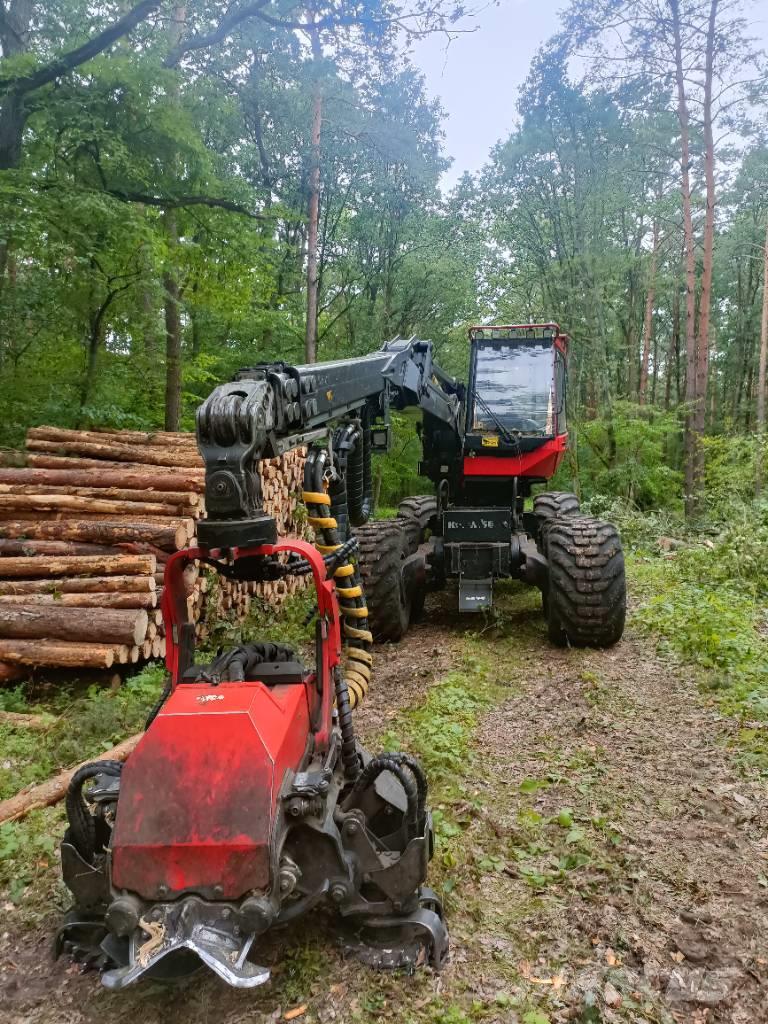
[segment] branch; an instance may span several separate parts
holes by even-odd
[[[26,76],[0,79],[0,91],[12,91],[19,95],[23,95],[40,88],[89,61],[111,46],[115,42],[130,32],[158,8],[162,0],[144,0],[104,31],[76,49],[64,54],[51,63]]]
[[[211,32],[204,35],[196,35],[182,41],[169,53],[164,62],[166,67],[176,67],[183,56],[188,52],[206,48],[215,44],[226,38],[234,28],[242,22],[258,14],[271,0],[257,0],[257,2],[248,5],[240,10],[232,12],[224,17],[217,28]]]
[[[270,219],[260,214],[254,213],[246,207],[234,201],[222,198],[199,195],[172,197],[165,197],[108,188],[105,193],[123,202],[136,203],[167,209],[174,209],[192,206],[206,206],[212,208],[218,208],[243,215],[255,220],[261,221]]]

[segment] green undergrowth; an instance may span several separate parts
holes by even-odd
[[[150,666],[115,690],[101,685],[91,685],[82,694],[74,695],[71,690],[58,689],[37,697],[24,687],[0,692],[0,709],[46,715],[51,718],[48,727],[38,730],[0,724],[0,799],[9,797],[30,783],[43,781],[61,769],[98,755],[143,728],[148,712],[156,701],[163,686],[164,671],[161,666]]]
[[[280,607],[279,615],[266,601],[253,597],[249,613],[243,621],[236,621],[235,613],[229,618],[222,618],[213,624],[209,637],[198,647],[197,656],[199,661],[210,660],[223,649],[247,642],[266,640],[289,644],[298,650],[306,653],[314,641],[316,598],[315,587],[311,586],[288,597]],[[215,600],[210,603],[215,606]]]
[[[59,689],[37,694],[24,686],[0,692],[0,710],[45,715],[51,724],[40,730],[0,724],[0,799],[10,797],[27,785],[44,781],[62,769],[100,755],[127,737],[140,731],[162,688],[164,673],[161,666],[149,666],[116,690],[94,684],[81,693]],[[21,820],[0,825],[0,899],[22,904],[24,919],[33,920],[50,911],[50,899],[60,894],[56,863],[58,844],[64,830],[64,815],[62,805],[33,812]]]
[[[637,548],[628,560],[629,588],[635,608],[632,623],[657,639],[662,652],[671,654],[697,671],[702,688],[714,699],[723,713],[741,719],[744,725],[738,741],[745,761],[768,775],[768,732],[761,724],[768,721],[768,508],[746,505],[725,526],[681,534],[672,544],[668,538]]]

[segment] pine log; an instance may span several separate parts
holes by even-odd
[[[106,486],[141,488],[176,491],[187,490],[201,493],[204,489],[204,470],[149,467],[145,465],[135,465],[74,458],[60,458],[30,453],[27,458],[28,466],[20,469],[0,469],[0,482],[11,483],[15,481],[56,485],[96,486],[102,483]]]
[[[55,720],[53,716],[45,715],[0,711],[0,724],[8,725],[15,728],[18,727],[40,730],[47,729],[53,724]]]
[[[153,576],[156,570],[156,561],[153,555],[107,555],[105,556],[65,556],[57,558],[11,557],[0,559],[0,576],[4,578],[22,579],[39,577],[104,575],[109,576]],[[1,529],[8,524],[0,524]]]
[[[22,818],[30,811],[55,804],[65,797],[68,787],[75,772],[84,765],[98,759],[124,762],[136,747],[144,734],[140,733],[124,741],[110,750],[88,759],[75,767],[62,771],[52,778],[41,784],[29,787],[12,797],[0,802],[0,824]]]
[[[20,539],[22,540],[0,540],[0,558],[7,556],[21,556],[30,557],[34,555],[46,556],[106,555],[145,554],[155,556],[158,565],[164,565],[170,554],[148,543],[124,542],[112,545],[63,541]]]
[[[175,432],[158,430],[153,432],[129,431],[118,428],[98,427],[91,432],[99,436],[118,435],[128,443],[136,444],[147,443],[156,445],[171,444],[188,444],[197,447],[196,435],[192,432],[179,431]]]
[[[97,668],[110,668],[114,661],[113,645],[107,644],[54,641],[0,639],[0,661],[16,665],[62,667],[80,668],[84,667]]]
[[[16,665],[0,662],[0,684],[18,681],[24,677],[25,673],[24,669]]]
[[[166,491],[154,489],[106,486],[76,486],[71,484],[59,485],[45,485],[41,483],[17,482],[0,482],[0,495],[49,496],[65,496],[104,500],[113,500],[139,504],[154,503],[192,510],[198,508],[201,503],[200,495],[192,491]]]
[[[167,525],[161,526],[150,524],[115,521],[74,520],[68,521],[42,522],[18,520],[0,521],[0,538],[11,539],[25,538],[96,542],[111,544],[133,541],[148,543],[165,550],[178,550],[185,546],[193,528],[191,520],[169,521]]]
[[[38,606],[0,605],[0,637],[18,639],[56,639],[91,643],[136,644],[143,642],[147,632],[148,618],[146,610],[125,610],[61,607],[60,603]]]
[[[0,607],[12,605],[43,606],[57,605],[62,607],[120,609],[154,609],[157,604],[156,593],[121,593],[97,593],[27,594],[0,594]]]
[[[31,439],[27,443],[28,450],[39,453],[82,456],[119,462],[137,463],[145,465],[202,468],[202,460],[197,451],[181,449],[170,451],[163,447],[137,446],[124,445],[112,440],[106,442],[70,441],[54,442]]]
[[[40,594],[49,595],[92,593],[104,594],[134,592],[143,594],[152,593],[157,589],[154,575],[116,575],[63,579],[18,579],[8,580],[0,579],[0,596]],[[4,559],[0,564],[0,578],[3,574]]]
[[[133,431],[114,430],[92,431],[76,430],[47,426],[31,427],[27,433],[27,438],[32,439],[52,441],[85,441],[101,443],[113,440],[132,445],[146,445],[183,447],[190,446],[196,449],[196,438],[193,433],[173,432],[162,432],[152,433]]]
[[[98,514],[110,517],[129,516],[142,521],[149,517],[177,517],[189,514],[195,510],[187,506],[182,508],[170,504],[104,499],[63,494],[0,494],[0,515],[4,512],[14,515],[15,510],[53,512],[61,514],[78,513],[84,515]]]

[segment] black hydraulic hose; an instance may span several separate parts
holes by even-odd
[[[420,833],[423,834],[426,821],[426,805],[428,786],[425,774],[419,762],[412,756],[406,753],[399,752],[386,755],[407,768],[416,782],[418,797],[418,822]]]
[[[369,651],[372,639],[368,624],[368,613],[359,568],[350,560],[357,544],[355,539],[348,536],[348,487],[344,472],[345,464],[348,472],[352,441],[360,435],[356,425],[350,424],[336,431],[335,442],[338,446],[327,492],[324,485],[330,454],[326,448],[312,447],[305,462],[304,493],[309,513],[309,522],[318,533],[318,546],[326,561],[328,574],[334,576],[341,615],[343,640],[347,659],[344,669],[337,672],[334,679],[337,711],[342,741],[342,761],[347,778],[354,780],[361,770],[351,713],[367,693],[370,680],[371,658]]]
[[[358,431],[355,445],[350,449],[347,466],[347,488],[350,520],[353,526],[364,525],[372,516],[373,506],[371,452],[370,427],[364,424],[362,430]]]
[[[119,776],[123,768],[123,763],[118,761],[104,760],[85,765],[75,772],[68,787],[65,803],[70,829],[70,836],[72,843],[84,860],[92,864],[96,853],[96,825],[95,820],[86,807],[82,794],[82,787],[86,781],[100,774]]]
[[[401,785],[405,794],[407,803],[406,820],[406,833],[408,840],[419,835],[419,800],[418,785],[410,771],[398,759],[406,755],[390,754],[384,754],[371,759],[359,776],[351,792],[344,802],[345,808],[353,805],[355,800],[362,792],[373,784],[378,776],[387,770],[396,777]]]
[[[336,706],[342,742],[341,749],[341,756],[345,777],[350,780],[356,780],[360,773],[360,757],[358,753],[351,707],[349,700],[349,693],[347,685],[341,670],[337,667],[334,678],[335,686]]]

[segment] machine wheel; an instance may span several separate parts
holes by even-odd
[[[559,646],[592,647],[607,647],[617,642],[623,634],[626,611],[626,588],[623,552],[618,532],[613,524],[592,518],[569,515],[550,520],[544,531],[544,548],[549,565],[549,587],[545,604],[550,640]]]
[[[402,563],[409,554],[409,544],[406,532],[399,520],[383,520],[370,522],[353,530],[359,545],[358,563],[364,586],[369,613],[369,625],[375,641],[399,641],[407,630],[411,615],[411,595],[407,594],[402,575]]]
[[[547,521],[558,516],[571,515],[580,511],[580,503],[577,495],[569,492],[546,492],[534,496],[533,510],[540,527]]]
[[[435,497],[431,495],[408,497],[398,505],[397,519],[402,523],[408,539],[409,553],[413,554],[426,538],[430,523],[437,513],[437,502]]]

